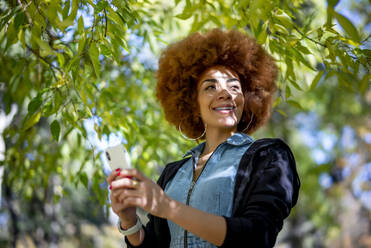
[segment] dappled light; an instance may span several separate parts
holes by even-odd
[[[288,143],[294,155],[301,184],[298,202],[285,222],[284,228],[279,234],[275,248],[347,247],[371,247],[370,219],[371,207],[371,47],[370,0],[327,1],[279,0],[162,1],[54,0],[50,1],[0,0],[0,233],[0,247],[122,247],[123,237],[116,228],[117,216],[111,211],[109,187],[105,179],[111,171],[103,152],[109,146],[122,143],[129,153],[132,165],[149,178],[156,181],[167,163],[180,159],[196,142],[184,139],[175,126],[169,124],[156,96],[156,73],[161,52],[167,45],[183,38],[188,34],[214,28],[235,29],[255,39],[275,60],[278,70],[277,89],[271,110],[265,109],[260,118],[271,115],[265,126],[252,135],[255,140],[264,137],[278,137]],[[158,207],[160,195],[150,201],[139,198],[142,208],[136,211],[144,224],[148,221],[145,210],[164,215]],[[179,114],[172,119],[173,125],[183,114],[178,107],[187,105],[180,97],[175,100],[162,95],[162,101]],[[254,89],[255,105],[264,107],[272,97],[259,86],[259,78]],[[196,138],[205,128],[194,125],[181,129]],[[276,176],[289,188],[290,172],[280,171]],[[213,51],[188,58],[203,64],[204,54],[214,56]],[[172,73],[160,74],[161,79],[179,81]],[[155,195],[159,192],[153,189],[144,189],[148,195]],[[256,70],[257,64],[251,63],[249,73]],[[172,68],[183,70],[180,65],[171,62]],[[252,118],[244,115],[244,127]],[[249,74],[239,73],[250,83]],[[174,83],[174,87],[185,90],[183,85]],[[223,59],[227,60],[235,53],[227,53]],[[284,190],[283,199],[292,193]],[[189,71],[190,76],[198,75],[196,71]],[[212,64],[219,63],[210,58]]]

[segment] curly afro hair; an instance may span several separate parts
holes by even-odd
[[[178,128],[181,126],[181,131],[189,137],[198,137],[204,132],[204,126],[199,115],[197,99],[197,81],[200,75],[208,68],[217,65],[223,65],[235,71],[239,76],[245,98],[244,112],[238,126],[238,130],[250,134],[266,123],[270,115],[270,110],[276,87],[275,82],[277,75],[277,68],[272,57],[266,53],[262,47],[252,38],[247,36],[236,30],[224,31],[220,29],[213,29],[204,34],[198,32],[190,35],[184,39],[168,46],[161,55],[157,75],[156,96],[159,100],[163,108],[166,120]]]

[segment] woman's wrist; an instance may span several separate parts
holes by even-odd
[[[135,225],[130,227],[131,228],[126,229],[126,227],[124,230],[121,224],[121,223],[120,219],[117,224],[118,224],[118,229],[120,233],[126,236],[129,236],[136,233],[142,228],[142,224],[139,218],[137,216],[137,221]]]
[[[120,225],[123,230],[126,230],[132,227],[136,224],[136,220],[135,222],[125,222],[121,221],[121,218],[120,221],[121,225]]]
[[[136,224],[137,220],[137,216],[133,217],[135,218],[127,218],[119,217],[121,225],[121,228],[125,230],[126,229],[128,229]]]

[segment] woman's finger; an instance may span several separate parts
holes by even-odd
[[[116,170],[111,172],[110,174],[107,178],[107,180],[106,178],[108,184],[111,184],[115,179],[120,172],[120,169],[116,169]]]
[[[143,197],[139,192],[131,190],[124,190],[126,191],[122,191],[121,194],[117,195],[116,200],[117,198],[117,201],[122,203],[126,202],[127,198],[134,197]]]
[[[118,189],[123,188],[136,189],[140,186],[140,182],[138,180],[134,179],[130,179],[130,178],[125,177],[123,178],[117,179],[112,182],[111,185],[111,189],[112,191]]]
[[[114,209],[117,213],[118,212],[125,210],[127,208],[124,203],[118,202],[117,202],[114,207]]]
[[[143,181],[147,180],[147,176],[146,178],[139,170],[135,169],[124,169],[120,171],[120,177],[128,177],[137,179],[139,181]]]
[[[142,205],[142,199],[139,197],[134,196],[130,196],[130,197],[125,198],[125,200],[120,203],[123,204],[119,207],[123,206],[121,207],[124,209],[131,207],[141,207]]]
[[[115,198],[117,201],[121,195],[126,195],[131,196],[135,195],[139,196],[141,193],[138,191],[130,189],[126,189],[120,188],[121,189],[116,189],[111,192],[111,196]]]

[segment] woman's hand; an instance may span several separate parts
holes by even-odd
[[[116,179],[111,183],[112,189],[111,199],[116,199],[118,207],[126,214],[128,209],[135,209],[135,207],[139,207],[153,215],[162,218],[170,220],[187,230],[215,245],[220,246],[223,242],[225,238],[227,229],[226,222],[224,217],[211,214],[186,205],[170,198],[165,193],[156,183],[146,177],[136,169],[120,170],[120,174],[116,173]],[[137,237],[136,244],[141,244],[143,239]],[[129,236],[129,241],[134,244]]]
[[[136,207],[140,207],[151,214],[162,218],[166,218],[167,211],[170,206],[171,200],[159,186],[136,169],[127,169],[120,171],[115,180],[111,182],[112,190],[111,199],[115,199],[116,203],[115,205],[116,209],[127,215],[129,210]]]
[[[121,221],[124,225],[126,224],[129,226],[134,223],[135,225],[136,221],[136,208],[134,207],[126,207],[124,203],[120,202],[118,198],[114,196],[117,189],[113,189],[112,186],[112,182],[118,179],[118,175],[120,175],[120,169],[116,169],[118,170],[112,172],[107,178],[107,181],[110,186],[110,188],[112,191],[110,195],[111,203],[113,211],[118,215]]]

